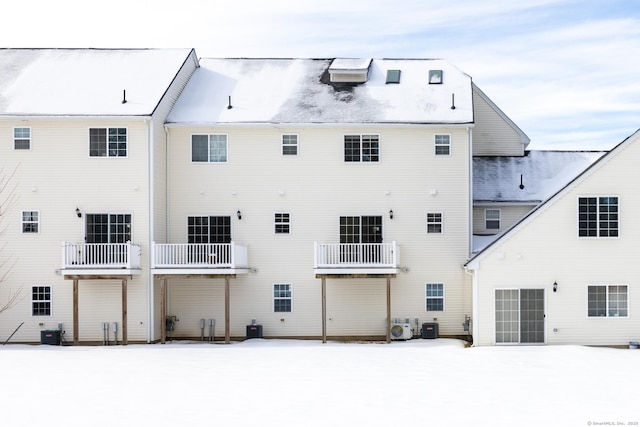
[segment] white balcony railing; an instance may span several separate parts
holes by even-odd
[[[370,268],[399,268],[399,249],[396,242],[388,243],[354,243],[350,244],[336,243],[322,243],[314,242],[314,251],[315,255],[314,264],[314,268],[336,268],[347,267]]]
[[[209,244],[164,244],[154,243],[152,249],[153,253],[152,260],[153,268],[248,268],[247,245],[230,242],[231,243]]]
[[[140,264],[141,252],[140,245],[129,242],[125,243],[78,243],[62,242],[62,269],[140,269]]]

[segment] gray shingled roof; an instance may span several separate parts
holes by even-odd
[[[601,151],[542,151],[532,150],[522,157],[509,156],[473,157],[473,194],[474,202],[530,203],[536,204],[547,199],[561,189],[599,158],[607,152]],[[521,177],[524,188],[520,189]]]

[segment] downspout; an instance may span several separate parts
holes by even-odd
[[[469,193],[469,202],[468,231],[468,252],[469,254],[473,253],[473,153],[472,128],[468,126],[467,130],[468,138],[468,150],[469,154],[468,159],[469,159],[468,172],[469,181],[468,185]]]
[[[471,321],[472,325],[472,331],[473,347],[479,346],[479,313],[478,306],[479,308],[478,293],[478,285],[477,276],[479,273],[477,269],[469,270],[468,266],[464,265],[464,272],[472,277],[472,317]]]
[[[148,315],[148,333],[147,342],[152,343],[155,328],[154,313],[154,280],[151,272],[152,262],[152,247],[154,239],[154,175],[154,132],[152,119],[145,119],[147,126],[147,134],[148,142],[147,146],[148,152],[148,240],[147,260],[148,284],[148,305],[147,309]]]

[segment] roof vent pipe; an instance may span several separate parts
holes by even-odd
[[[228,104],[227,109],[231,109],[233,108],[231,102],[231,96],[229,96],[228,99]]]
[[[122,104],[123,104],[127,103],[126,94],[126,90],[123,90],[123,95]]]
[[[455,94],[452,93],[452,102],[451,109],[454,110],[456,109],[455,104]]]
[[[523,176],[521,173],[520,178],[520,183],[519,187],[522,191],[525,187],[523,183]]]

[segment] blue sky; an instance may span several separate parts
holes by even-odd
[[[220,1],[216,0],[115,0],[98,4],[84,0],[33,0],[3,5],[4,20],[0,28],[0,46],[12,47],[194,47],[200,57],[360,57],[445,58],[471,76],[476,84],[530,136],[533,149],[610,149],[640,127],[640,2],[633,0],[493,0],[481,2],[474,0],[435,1],[431,0],[269,0]]]

